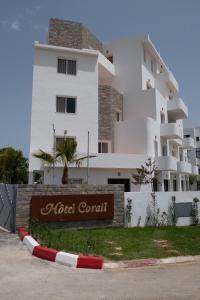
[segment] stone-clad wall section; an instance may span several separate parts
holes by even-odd
[[[93,34],[85,27],[80,23],[76,22],[57,19],[50,19],[49,23],[49,27],[48,44],[56,46],[69,47],[69,48],[82,49],[82,48],[99,50],[99,51],[103,53],[103,49],[102,42],[98,40],[94,34]]]
[[[109,86],[103,85],[99,85],[98,92],[98,102],[99,108],[98,112],[99,132],[99,140],[112,140],[112,129],[111,110],[111,87]]]
[[[117,120],[117,112],[120,112],[123,117],[123,95],[110,86],[104,85],[99,85],[98,95],[99,99],[99,131],[99,140],[107,140],[111,142],[111,149],[113,153],[114,135],[114,124]]]
[[[102,54],[103,52],[103,46],[102,42],[97,39],[95,35],[88,30],[85,26],[82,26],[82,48],[90,49],[91,48],[97,50],[99,50]]]
[[[101,194],[110,193],[114,194],[114,218],[111,220],[91,220],[79,222],[68,222],[46,223],[51,227],[60,228],[58,227],[69,228],[75,228],[86,227],[90,228],[101,227],[124,227],[124,185],[68,185],[18,185],[17,189],[16,212],[16,228],[23,227],[28,227],[30,219],[30,211],[31,197],[41,195],[60,195],[83,194]]]

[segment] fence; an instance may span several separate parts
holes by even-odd
[[[12,232],[15,232],[15,225],[16,207],[16,191],[17,189],[15,185],[1,184],[0,185],[0,226]]]

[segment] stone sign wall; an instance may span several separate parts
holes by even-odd
[[[16,213],[16,228],[23,226],[28,227],[31,215],[36,217],[42,222],[46,223],[50,227],[76,228],[85,227],[91,228],[94,227],[124,227],[124,185],[74,185],[70,184],[68,185],[18,185],[17,190]],[[41,216],[40,213],[41,209],[51,212],[51,218],[54,213],[54,217],[52,220],[47,217]],[[62,209],[61,219],[60,220],[57,214],[58,210],[58,206],[60,206],[60,213]],[[91,212],[86,213],[86,207]],[[48,202],[50,204],[47,208]]]

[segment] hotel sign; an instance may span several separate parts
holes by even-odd
[[[77,195],[60,195],[38,196],[32,196],[31,203],[31,216],[42,222],[80,221],[85,220],[110,219],[114,218],[114,194],[81,194]]]

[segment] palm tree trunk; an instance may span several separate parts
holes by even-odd
[[[66,164],[63,169],[62,182],[62,184],[68,184],[68,167]]]

